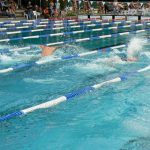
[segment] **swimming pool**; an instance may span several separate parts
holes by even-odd
[[[122,33],[130,31],[148,29],[148,25],[136,27],[133,24],[132,27],[112,29],[110,30],[106,29],[99,31],[95,31],[73,34],[71,28],[66,28],[62,30],[59,29],[58,32],[71,32],[64,35],[53,37],[46,37],[31,39],[25,39],[11,40],[8,42],[1,42],[0,70],[23,63],[31,63],[35,61],[41,60],[40,51],[36,44],[56,43],[62,41],[66,41],[59,52],[54,53],[57,57],[74,55],[93,51],[97,49],[119,45],[127,44],[128,47],[124,46],[120,48],[108,49],[100,49],[97,53],[81,57],[77,57],[70,59],[65,59],[53,61],[53,58],[49,58],[50,61],[41,65],[36,65],[18,69],[14,71],[0,74],[0,100],[1,98],[0,107],[1,107],[0,114],[1,116],[37,105],[41,103],[46,102],[80,89],[110,80],[123,75],[127,72],[132,72],[131,76],[122,82],[118,82],[106,85],[97,90],[93,90],[82,94],[71,99],[70,100],[50,108],[37,110],[31,113],[19,117],[15,117],[0,123],[0,149],[6,149],[17,150],[21,149],[25,150],[30,149],[34,150],[51,149],[90,149],[114,150],[127,149],[140,149],[140,145],[145,145],[145,150],[149,144],[149,137],[150,133],[149,124],[149,104],[149,70],[139,73],[136,76],[133,72],[149,65],[150,60],[149,45],[147,39],[149,35],[149,30],[136,34],[133,31],[126,35],[118,36],[118,32]],[[116,63],[105,59],[114,57],[122,52],[126,53],[130,49],[140,49],[140,54],[139,61],[130,63],[121,61]],[[16,38],[24,36],[32,36],[33,34],[31,33],[8,35],[1,36],[1,39]],[[10,49],[27,46],[35,46],[28,49],[19,51],[7,51]],[[110,37],[97,39],[92,37],[111,35],[114,37]],[[79,39],[88,38],[89,36],[92,39],[77,42],[74,40]],[[44,35],[48,31],[33,33],[35,35]],[[86,29],[97,29],[101,26],[88,28],[86,25]],[[117,24],[110,24],[102,28],[114,26]],[[73,31],[83,30],[82,24],[81,27]],[[117,26],[124,26],[125,22],[118,25]],[[49,34],[54,34],[53,29]]]

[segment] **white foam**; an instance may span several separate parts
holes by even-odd
[[[114,66],[116,64],[124,64],[125,62],[121,60],[122,59],[118,56],[113,55],[113,52],[111,57],[101,58],[96,60],[97,62],[102,63],[106,63],[106,64]],[[110,55],[111,55],[111,54],[110,53]]]
[[[136,38],[138,37],[131,39],[131,40],[128,46],[127,51],[127,57],[130,58],[135,57],[140,53],[138,52],[142,51],[142,49],[145,44],[146,42],[147,44],[147,40],[140,38]]]
[[[24,80],[24,82],[30,83],[43,84],[54,84],[62,82],[67,82],[67,80],[61,80],[63,79],[58,80],[57,78],[57,80],[53,78],[49,78],[51,77],[47,78],[42,79],[44,78],[41,79],[39,77],[38,79],[32,78],[26,78],[22,79]]]
[[[140,54],[141,56],[144,55],[149,58],[150,58],[150,52],[143,52]]]
[[[137,118],[126,120],[123,122],[124,126],[131,132],[135,132],[137,135],[137,133],[141,135],[139,136],[146,136],[150,134],[149,121],[144,120],[147,118],[143,118],[144,116],[143,117],[139,118],[141,119]]]
[[[101,73],[103,74],[107,72],[111,72],[115,70],[116,70],[114,66],[110,65],[109,65],[106,63],[102,63],[102,61],[100,61],[104,59],[98,59],[99,60],[95,60],[91,62],[84,64],[80,63],[76,63],[74,66],[74,68],[80,71],[80,72],[89,73],[95,74],[97,73]]]
[[[33,83],[44,84],[50,84],[55,83],[55,80],[50,78],[44,79],[40,79],[28,78],[24,78],[24,81],[29,83]]]
[[[2,64],[8,64],[12,62],[13,60],[11,57],[4,54],[3,54],[1,55],[0,56],[0,60]]]

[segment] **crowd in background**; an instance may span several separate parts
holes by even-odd
[[[141,13],[141,15],[145,15],[146,13],[150,12],[150,2],[145,3],[141,3],[138,1],[133,1],[128,3],[126,2],[119,2],[116,0],[113,2],[104,2],[106,3],[101,2],[97,2],[96,5],[99,13],[104,14],[110,13],[115,14],[123,14],[127,15],[125,14],[135,15],[139,13]]]
[[[15,11],[16,13],[16,10],[18,7],[14,0],[0,0],[0,14],[4,16],[7,16],[12,18],[16,18]]]
[[[69,2],[66,0],[58,0],[57,3],[55,3],[50,0],[51,1],[48,1],[47,5],[41,9],[39,9],[39,10],[44,17],[47,18],[56,17],[54,18],[61,16],[59,17],[63,17],[68,13],[66,12],[71,11],[77,14],[81,12],[85,13],[83,14],[94,13],[95,9],[97,14],[107,14],[109,13],[114,14],[135,15],[141,12],[141,15],[144,15],[149,12],[150,14],[150,2],[146,3],[141,3],[138,1],[133,1],[129,3],[125,2],[119,2],[116,0],[113,2],[94,1],[92,2],[88,0],[73,0],[69,1]],[[68,3],[70,2],[70,4]]]
[[[143,15],[150,13],[150,2],[145,3],[141,3],[138,1],[133,1],[129,3],[125,2],[119,2],[116,0],[114,0],[114,2],[94,1],[92,2],[88,0],[58,0],[55,2],[54,2],[51,0],[47,0],[45,5],[44,6],[40,5],[36,3],[32,3],[31,1],[25,1],[27,2],[25,6],[24,7],[24,12],[26,15],[28,19],[32,19],[36,16],[44,16],[44,18],[51,18],[56,17],[54,18],[61,17],[65,17],[68,12],[72,12],[75,14],[77,14],[81,12],[85,14],[93,13],[104,14],[109,14],[107,13],[116,14],[125,14],[125,15],[129,14],[134,15],[138,13],[140,13]],[[0,14],[2,15],[6,15],[6,16],[15,18],[16,16],[15,14],[16,10],[18,7],[14,0],[0,0]]]

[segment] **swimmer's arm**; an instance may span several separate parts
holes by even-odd
[[[54,51],[55,51],[60,47],[57,46],[53,47],[55,46],[51,47],[42,45],[40,47],[42,50],[42,56],[48,56],[52,55]]]

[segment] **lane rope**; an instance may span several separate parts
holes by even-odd
[[[84,27],[84,24],[86,25],[86,23],[80,23],[79,25],[71,25],[73,26],[66,25],[58,27],[56,27],[52,25],[46,25],[48,24],[43,25],[31,26],[22,26],[18,27],[4,28],[0,28],[0,30],[1,32],[6,31],[17,30],[15,31],[19,30],[20,32],[20,29],[29,29],[27,28],[31,29],[29,28],[33,29],[31,28],[39,30],[37,28],[43,29],[44,28],[51,28],[52,30],[56,30],[65,29],[66,27],[70,28],[68,27],[73,28],[79,28]],[[132,21],[118,21],[114,22],[110,22],[112,24],[115,24],[123,22],[130,23],[132,23]],[[102,23],[106,25],[109,23],[109,22],[91,22],[94,24],[99,24],[97,23],[102,24]],[[88,26],[88,23],[87,24]]]
[[[108,52],[112,50],[118,48],[122,48],[127,46],[125,44],[121,44],[123,45],[114,46],[106,48],[104,48],[96,50],[89,52],[82,53],[71,55],[59,57],[51,59],[40,60],[30,63],[23,63],[9,67],[10,68],[2,69],[0,70],[0,74],[6,73],[18,70],[19,69],[27,68],[39,65],[42,65],[49,62],[53,62],[59,60],[66,60],[75,58],[82,57],[89,55],[95,54],[101,52]]]
[[[14,112],[0,117],[0,122],[2,122],[15,117],[18,117],[22,115],[27,115],[27,114],[35,111],[40,109],[44,109],[52,107],[66,101],[70,100],[74,98],[82,95],[85,94],[92,92],[103,87],[103,86],[107,86],[107,85],[116,83],[127,80],[131,77],[132,77],[139,74],[140,73],[150,70],[150,65],[149,65],[145,67],[135,71],[124,73],[124,74],[110,80],[107,80],[103,82],[95,84],[91,86],[87,86],[83,88],[66,94],[55,99],[53,99],[49,101],[27,108],[23,109],[19,111]]]
[[[85,23],[73,26],[69,26],[68,24],[68,26],[56,27],[48,26],[50,25],[46,26],[45,25],[43,26],[47,28],[42,28],[29,30],[25,30],[9,31],[10,30],[4,31],[6,30],[0,29],[1,30],[2,30],[0,33],[0,35],[3,35],[8,34],[6,35],[19,34],[33,32],[49,31],[55,30],[66,29],[79,28],[92,27],[96,27],[101,26],[99,27],[106,25],[120,25],[120,24],[122,25],[130,23],[135,24],[137,23],[133,23],[129,21],[125,22],[124,21],[122,22],[114,22],[108,23],[98,22],[90,24],[85,24]],[[145,24],[144,22],[143,25]],[[6,29],[5,27],[4,29]],[[48,28],[49,27],[51,28]]]
[[[73,34],[71,35],[75,34],[87,32],[92,32],[105,30],[118,29],[116,30],[125,28],[134,27],[143,26],[143,24],[135,24],[137,25],[132,24],[132,25],[119,26],[113,27],[100,28],[94,29],[86,29],[75,31],[62,32],[58,33],[49,34],[37,35],[31,36],[21,37],[9,38],[5,39],[1,39],[0,42],[3,42],[16,41],[20,40],[33,39],[48,37],[61,36],[68,35]],[[150,25],[150,23],[146,24],[149,25]]]

